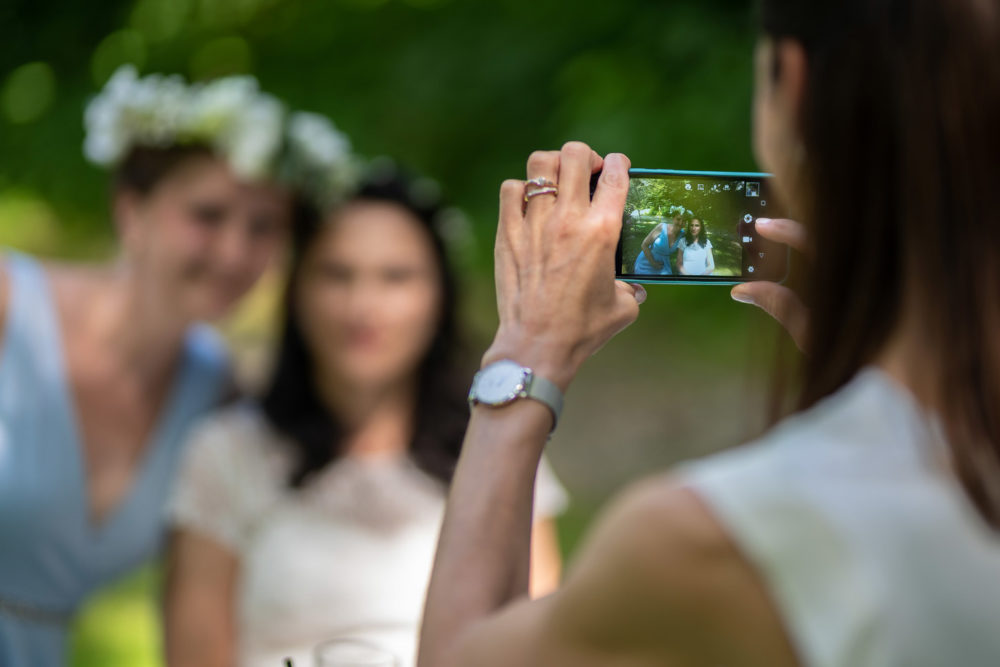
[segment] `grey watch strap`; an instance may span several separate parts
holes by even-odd
[[[552,382],[532,372],[530,383],[525,388],[524,396],[542,402],[550,408],[553,414],[553,429],[554,431],[562,412],[564,399],[562,391]]]

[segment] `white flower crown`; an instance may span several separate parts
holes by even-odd
[[[83,152],[91,162],[104,167],[115,167],[137,146],[162,147],[189,144],[204,144],[221,156],[239,176],[247,179],[280,178],[310,197],[317,205],[324,207],[340,199],[356,180],[358,171],[348,138],[323,116],[305,113],[287,114],[284,105],[276,98],[260,91],[257,80],[249,76],[232,76],[201,84],[186,84],[180,76],[148,75],[140,78],[134,66],[126,65],[118,69],[98,95],[89,102],[85,114],[86,135]]]
[[[281,177],[291,183],[324,211],[338,204],[358,183],[362,169],[360,160],[352,151],[350,142],[346,134],[338,130],[326,116],[307,112],[295,112],[289,117],[286,133],[285,155],[281,165]]]

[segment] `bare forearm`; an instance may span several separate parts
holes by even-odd
[[[642,251],[646,258],[649,263],[655,268],[662,268],[662,263],[656,260],[650,249],[648,245],[643,245]]]
[[[477,407],[471,419],[459,465],[453,483],[430,586],[421,640],[420,665],[427,667],[449,664],[449,657],[463,631],[476,621],[492,613],[512,600],[528,594],[533,495],[535,472],[553,420],[547,407],[535,401],[522,400],[502,408]]]

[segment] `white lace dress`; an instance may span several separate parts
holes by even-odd
[[[332,463],[301,491],[289,490],[287,483],[293,452],[253,405],[243,404],[221,412],[205,421],[194,433],[169,511],[174,525],[206,535],[232,551],[241,560],[236,604],[240,664],[249,667],[279,667],[285,657],[292,657],[296,667],[312,667],[315,646],[338,636],[364,639],[394,652],[404,667],[414,663],[420,616],[445,503],[445,485],[418,469],[409,458],[391,460],[343,458]],[[536,489],[536,517],[552,517],[565,509],[567,494],[543,460]]]

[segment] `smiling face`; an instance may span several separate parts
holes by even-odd
[[[689,228],[694,239],[701,240],[702,234],[702,224],[701,220],[697,219],[693,219],[690,224]]]
[[[331,379],[361,390],[377,389],[413,377],[425,357],[436,334],[441,316],[443,295],[441,274],[432,242],[422,223],[401,205],[379,202],[356,202],[336,213],[306,252],[295,293],[300,328],[318,371]]]
[[[221,160],[206,155],[188,158],[165,175],[147,195],[125,189],[116,196],[116,216],[125,258],[144,286],[143,297],[172,310],[178,318],[189,320],[215,319],[227,313],[258,279],[283,243],[290,223],[292,197],[274,186],[241,182]]]

